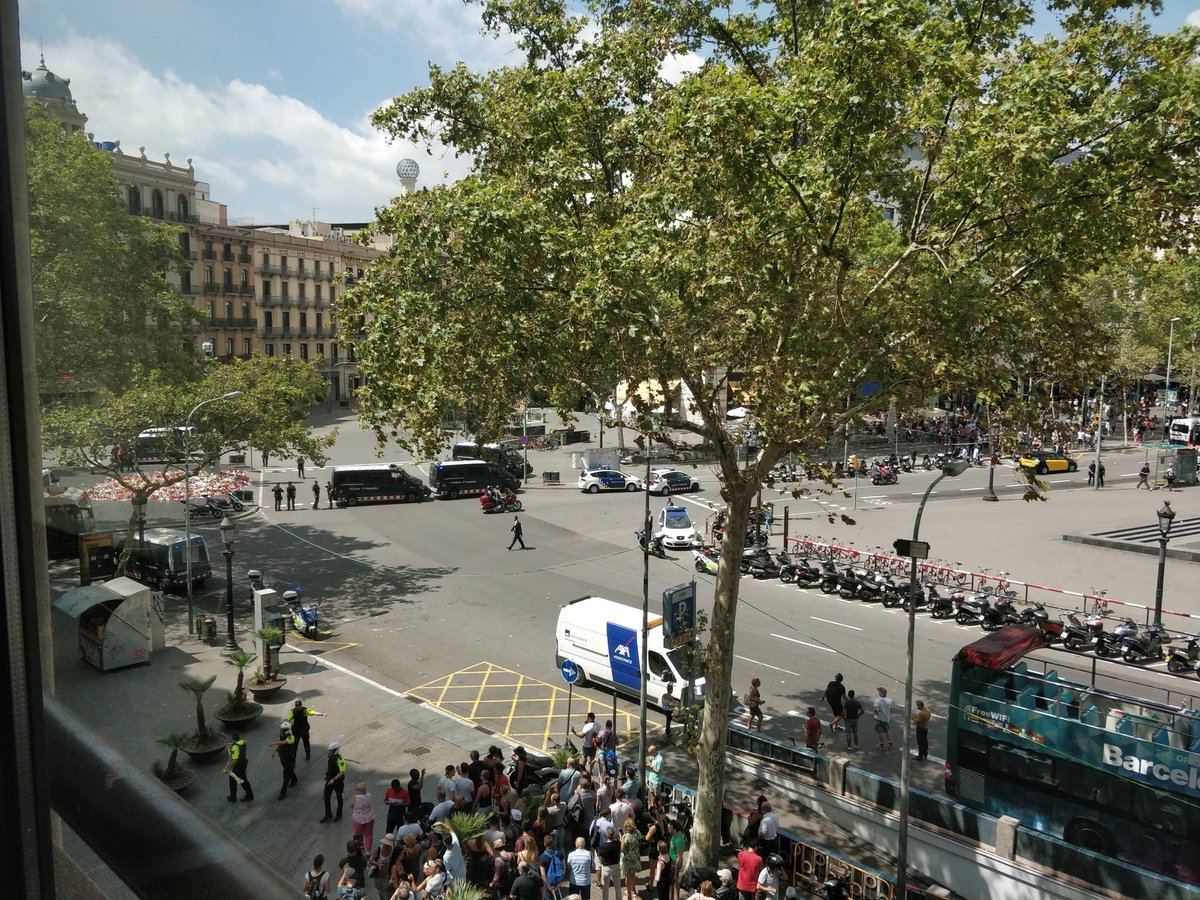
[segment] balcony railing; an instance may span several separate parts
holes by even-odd
[[[203,258],[206,260],[216,260],[216,255],[215,251],[207,249],[203,251]]]
[[[187,259],[194,261],[198,259],[198,253],[195,251],[188,251],[183,251],[183,256]]]
[[[202,285],[202,292],[205,294],[217,294],[222,293],[221,284],[214,282],[207,282]]]
[[[260,264],[257,268],[258,273],[265,276],[280,275],[280,268],[269,265]]]
[[[291,277],[295,276],[297,271],[294,267],[280,266],[279,269],[279,274],[284,277]]]
[[[198,285],[190,284],[185,285],[181,285],[179,290],[181,294],[190,295],[197,295],[200,293],[200,289]]]
[[[238,254],[238,262],[241,263],[248,264],[252,262],[250,254],[242,252]]]
[[[247,285],[240,285],[238,289],[238,295],[254,297],[255,295],[255,289],[253,285],[245,284]]]
[[[212,328],[253,329],[257,327],[257,319],[250,317],[215,317],[208,320],[208,325]]]

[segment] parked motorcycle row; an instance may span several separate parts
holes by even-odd
[[[219,519],[228,514],[242,512],[247,509],[247,505],[234,494],[227,495],[206,495],[199,497],[193,497],[190,501],[180,500],[187,506],[187,516],[192,519],[210,516]]]
[[[797,554],[775,553],[764,547],[749,547],[742,553],[741,572],[758,580],[775,579],[804,588],[818,587],[823,593],[908,611],[914,600],[917,612],[925,612],[935,619],[954,619],[958,625],[978,625],[987,632],[1012,624],[1039,628],[1047,645],[1075,652],[1093,651],[1100,658],[1120,659],[1128,663],[1166,662],[1167,671],[1177,675],[1200,672],[1200,636],[1171,635],[1164,626],[1154,623],[1141,628],[1128,616],[1115,620],[1106,616],[1102,606],[1090,615],[1070,611],[1053,620],[1043,604],[1017,606],[1015,590],[988,586],[975,590],[944,586],[932,581],[923,585],[863,566],[849,565],[839,568],[832,560],[814,560]],[[705,546],[694,551],[696,572],[716,575],[720,550]]]

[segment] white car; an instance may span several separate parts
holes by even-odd
[[[627,475],[619,471],[608,468],[591,469],[582,471],[578,481],[579,490],[594,494],[604,491],[638,491],[642,489],[642,482],[639,478]]]
[[[666,496],[673,493],[696,492],[701,490],[700,482],[695,478],[683,472],[673,469],[656,469],[651,471],[649,481],[649,492]]]
[[[672,549],[692,549],[702,546],[704,542],[691,521],[687,511],[684,507],[669,504],[659,512],[657,519],[657,528],[653,537],[661,539],[664,547]]]

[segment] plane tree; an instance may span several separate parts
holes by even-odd
[[[1031,357],[1047,368],[1077,366],[1097,322],[1069,284],[1125,247],[1185,245],[1196,200],[1196,33],[1151,34],[1144,4],[1054,4],[1062,32],[1034,39],[1031,4],[1002,0],[721,4],[697,0],[579,4],[540,0],[483,2],[485,26],[514,36],[519,59],[492,71],[430,67],[429,82],[376,112],[375,123],[393,137],[444,142],[472,159],[472,173],[452,184],[392,200],[374,224],[397,242],[338,303],[341,327],[359,329],[360,411],[376,433],[433,455],[446,409],[471,405],[496,434],[516,401],[536,389],[568,416],[581,394],[605,398],[618,383],[663,386],[662,397],[631,392],[643,430],[704,443],[714,453],[729,520],[713,596],[705,671],[708,697],[700,732],[696,859],[711,865],[717,858],[740,558],[753,497],[775,462],[894,400],[902,411],[957,389],[1000,398]],[[756,452],[744,463],[725,409],[742,401],[753,408]]]
[[[256,355],[226,363],[212,362],[195,378],[183,380],[152,372],[130,384],[119,393],[101,392],[95,406],[54,405],[42,413],[42,445],[55,452],[62,465],[84,468],[109,477],[130,493],[131,510],[126,537],[134,537],[140,507],[156,493],[217,464],[223,455],[249,446],[275,456],[303,456],[317,466],[325,465],[337,431],[316,436],[305,423],[313,404],[325,397],[326,381],[314,365],[304,360]],[[114,447],[136,448],[138,434],[152,428],[183,427],[190,413],[204,401],[239,392],[242,396],[205,404],[192,417],[185,455],[182,443],[169,449],[164,460],[152,463],[134,460],[131,472],[113,456]]]

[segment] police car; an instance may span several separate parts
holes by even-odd
[[[642,481],[638,478],[607,467],[582,471],[577,485],[581,491],[594,494],[604,491],[637,491],[642,489]]]

